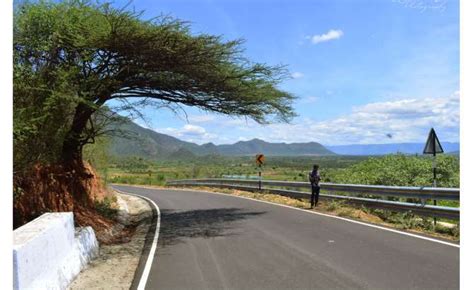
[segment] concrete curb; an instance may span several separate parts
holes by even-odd
[[[137,289],[144,271],[148,256],[153,243],[153,239],[156,228],[157,220],[157,215],[153,205],[149,203],[146,199],[139,196],[134,196],[114,190],[118,205],[116,219],[120,228],[128,227],[135,228],[134,232],[129,241],[122,243],[103,245],[100,248],[100,254],[98,258],[91,262],[87,269],[81,272],[68,288],[72,290],[81,289]]]
[[[66,212],[62,213],[46,213],[36,219],[14,231],[13,260],[13,270],[14,274],[13,289],[65,289],[88,263],[98,255],[99,245],[95,236],[93,229],[89,227],[74,229],[74,218],[72,212]]]

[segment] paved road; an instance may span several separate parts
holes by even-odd
[[[202,192],[145,189],[133,187],[114,186],[118,189],[148,197],[157,203],[161,212],[161,225],[158,246],[147,283],[147,289],[362,289],[459,289],[459,248],[328,217],[264,203],[234,197]]]

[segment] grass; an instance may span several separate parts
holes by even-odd
[[[117,198],[114,194],[113,196],[107,196],[101,201],[96,200],[95,203],[95,209],[102,215],[108,218],[113,218],[117,215],[117,211],[118,211],[115,205],[117,202]]]

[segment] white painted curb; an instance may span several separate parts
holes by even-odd
[[[13,252],[13,272],[14,276],[13,285],[13,289],[65,289],[88,263],[99,254],[99,246],[94,232],[91,227],[80,228],[75,230],[74,225],[73,212],[65,212],[63,213],[46,213],[36,219],[14,231]]]
[[[112,187],[116,191],[120,193],[138,197],[146,200],[153,204],[157,212],[157,223],[151,248],[141,277],[140,278],[139,284],[137,287],[138,290],[144,290],[146,285],[153,261],[155,254],[158,242],[160,228],[161,214],[160,210],[157,204],[152,200],[144,196],[120,190]]]

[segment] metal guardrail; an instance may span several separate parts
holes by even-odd
[[[428,199],[459,201],[460,190],[456,188],[409,187],[364,185],[321,183],[321,191],[338,192],[352,194],[365,194],[379,196],[389,196],[401,198],[417,198],[425,201]],[[319,198],[330,200],[339,200],[358,205],[362,205],[368,207],[403,212],[411,211],[412,213],[424,216],[441,217],[451,219],[459,219],[459,208],[427,205],[424,203],[416,203],[393,201],[362,197],[327,194],[321,193]],[[218,179],[190,179],[188,180],[180,180],[168,181],[166,185],[198,186],[202,186],[226,188],[231,188],[250,191],[258,191],[258,181],[252,180]],[[293,190],[288,190],[285,188],[310,189],[309,184],[304,182],[294,182],[280,181],[262,180],[262,186],[281,187],[277,188],[263,187],[262,190],[273,193],[296,198],[308,198],[311,193],[308,192]]]

